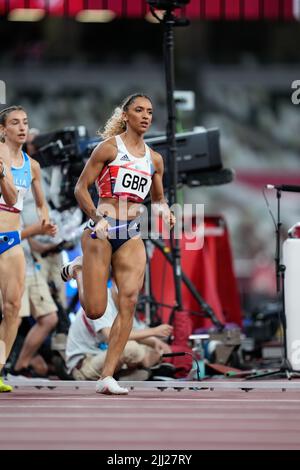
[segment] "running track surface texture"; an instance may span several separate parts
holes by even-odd
[[[281,382],[283,388],[272,386],[273,380],[252,388],[242,389],[238,387],[204,387],[194,389],[188,387],[180,389],[149,387],[134,387],[127,396],[110,396],[95,394],[93,382],[83,386],[75,387],[74,382],[62,384],[52,389],[46,386],[38,388],[31,383],[19,384],[14,392],[0,395],[0,422],[5,425],[0,426],[0,449],[12,450],[69,449],[143,450],[228,449],[300,449],[300,381],[293,387],[289,387],[294,381]]]

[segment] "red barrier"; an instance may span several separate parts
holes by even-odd
[[[204,300],[211,306],[219,320],[223,323],[229,323],[233,322],[239,325],[242,323],[240,302],[236,278],[234,274],[231,250],[228,231],[224,219],[219,217],[205,217],[205,239],[203,249],[194,251],[188,251],[184,249],[186,241],[184,237],[181,241],[182,257],[182,268],[185,274],[189,277]],[[151,262],[151,277],[153,293],[156,300],[165,304],[174,305],[175,301],[175,295],[172,268],[161,252],[156,247]],[[184,309],[201,312],[199,305],[185,285],[182,283],[183,305]],[[212,325],[210,319],[191,315],[192,325],[193,330],[200,327],[208,327]],[[159,312],[163,322],[168,322],[172,310],[163,306]]]

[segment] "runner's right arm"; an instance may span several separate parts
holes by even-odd
[[[0,194],[3,198],[6,205],[12,207],[17,203],[18,192],[14,184],[11,169],[9,150],[5,144],[0,143]]]

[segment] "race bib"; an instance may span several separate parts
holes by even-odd
[[[121,167],[119,169],[114,188],[114,194],[120,195],[124,194],[128,194],[139,197],[140,199],[144,200],[148,193],[150,189],[152,181],[150,174],[149,176],[133,170],[131,168],[130,170]]]

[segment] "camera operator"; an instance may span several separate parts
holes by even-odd
[[[66,309],[66,304],[65,285],[62,281],[59,267],[62,263],[62,251],[72,249],[75,245],[79,243],[83,229],[81,225],[83,217],[83,212],[75,205],[66,210],[62,210],[60,202],[62,189],[64,189],[63,182],[67,177],[63,172],[63,166],[58,165],[57,156],[52,155],[50,159],[53,158],[53,165],[49,165],[49,160],[44,168],[45,161],[41,162],[42,182],[47,201],[51,208],[50,213],[52,219],[58,227],[57,235],[54,239],[46,236],[33,238],[31,244],[33,252],[37,259],[43,273],[48,282],[54,286],[54,292],[55,300],[59,307]],[[28,151],[32,153],[33,157],[38,156],[40,150],[35,143],[36,136],[43,137],[37,128],[31,128],[28,137],[26,144]],[[30,194],[26,200],[26,205],[24,209],[24,222],[27,226],[35,221],[32,217],[31,205],[33,201]],[[64,333],[68,333],[69,321],[66,325],[59,325],[60,332]],[[35,247],[35,240],[45,245],[43,250]],[[61,157],[63,161],[63,153]]]
[[[31,239],[31,247],[34,255],[41,267],[41,271],[48,283],[54,285],[55,299],[56,301],[62,309],[66,309],[66,302],[65,287],[61,280],[59,267],[62,260],[62,240],[60,232],[60,224],[57,223],[55,211],[51,211],[51,218],[55,220],[55,222],[58,227],[58,233],[54,239],[47,236],[41,236]],[[25,201],[23,216],[23,222],[25,226],[35,223],[36,219],[32,211],[32,205],[33,201],[32,194],[29,193]],[[39,129],[33,128],[29,130],[28,138],[26,142],[26,147],[29,153],[34,154],[37,150],[34,143],[34,138],[40,134]],[[46,200],[49,201],[49,188],[50,184],[49,177],[47,170],[42,168],[42,182]],[[68,328],[62,327],[64,333],[67,333]],[[40,247],[41,243],[45,247]],[[36,244],[38,240],[39,245]]]

